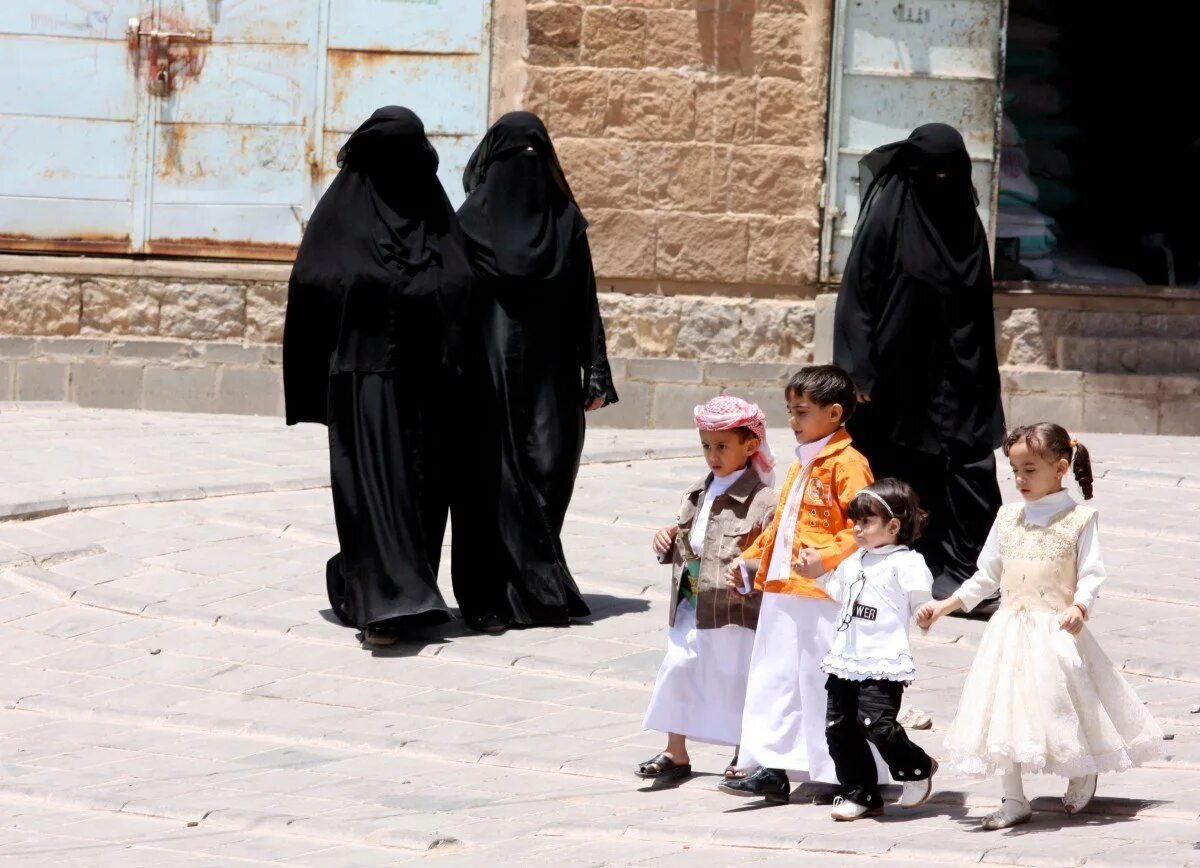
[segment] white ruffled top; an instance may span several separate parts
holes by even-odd
[[[901,544],[858,551],[842,562],[826,583],[825,590],[840,606],[834,642],[821,667],[822,671],[847,680],[884,680],[910,682],[917,677],[909,643],[909,629],[915,610],[932,598],[933,578],[920,554]]]

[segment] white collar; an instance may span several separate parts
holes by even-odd
[[[1051,519],[1075,505],[1075,501],[1067,489],[1063,489],[1038,499],[1024,502],[1024,519],[1027,523],[1039,526],[1047,526]]]
[[[795,449],[796,458],[800,461],[802,466],[810,464],[821,452],[836,433],[836,430],[820,440],[799,444]]]
[[[901,544],[891,544],[883,546],[863,549],[862,551],[864,556],[868,554],[880,556],[885,556],[894,553],[908,550],[908,546]]]
[[[737,482],[746,471],[747,468],[743,468],[732,473],[724,477],[717,477],[714,473],[706,490],[706,496],[716,497],[724,493]]]

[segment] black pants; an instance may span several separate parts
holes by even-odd
[[[845,798],[869,808],[882,807],[877,770],[869,745],[875,745],[895,780],[902,782],[929,778],[933,761],[921,748],[911,742],[902,726],[896,720],[904,689],[903,683],[883,680],[852,681],[830,676],[826,682],[827,700],[826,734],[828,746]]]

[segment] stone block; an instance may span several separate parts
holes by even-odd
[[[79,359],[95,360],[107,357],[111,342],[106,340],[71,338],[42,338],[38,340],[37,353],[38,357],[56,360],[64,360],[69,361]]]
[[[16,364],[10,361],[0,361],[0,401],[9,401],[13,399],[14,395],[14,379]]]
[[[634,380],[656,382],[683,383],[700,383],[702,379],[701,363],[695,360],[675,359],[630,359],[627,363],[627,376]]]
[[[555,136],[603,136],[609,101],[611,73],[606,70],[586,69],[563,69],[554,71],[550,78],[548,94],[548,109],[550,128]]]
[[[814,305],[814,329],[812,353],[812,361],[816,364],[832,364],[834,355],[834,339],[837,293],[822,293],[816,297]]]
[[[652,295],[632,295],[617,293],[599,293],[599,302],[606,330],[608,354],[632,357],[658,357],[674,354],[680,327],[680,302],[678,298]]]
[[[239,284],[221,284],[190,282],[168,284],[163,288],[160,318],[160,332],[163,336],[200,340],[241,338],[245,331],[245,288]]]
[[[534,66],[529,66],[526,70],[525,87],[521,104],[524,109],[539,115],[551,130],[556,130],[551,113],[551,88],[556,70]]]
[[[283,414],[283,397],[281,372],[276,369],[264,369],[225,367],[220,370],[217,397],[217,411],[224,413],[279,416]]]
[[[1142,338],[1138,349],[1137,360],[1137,369],[1139,373],[1148,374],[1170,374],[1179,371],[1176,348],[1179,342],[1174,340],[1157,338]]]
[[[598,276],[606,278],[653,278],[656,273],[657,251],[657,222],[653,213],[596,209],[587,213],[590,224],[588,235],[592,251],[594,267]]]
[[[32,358],[37,355],[37,339],[30,337],[0,337],[0,358],[11,359]]]
[[[0,332],[16,335],[78,335],[80,328],[80,302],[81,292],[78,280],[66,275],[18,274],[0,275]]]
[[[80,406],[87,407],[133,409],[141,407],[143,376],[142,366],[134,364],[75,363],[71,371],[71,399]]]
[[[686,214],[662,215],[658,222],[658,241],[656,251],[656,269],[659,277],[687,281],[739,282],[745,279],[748,244],[748,222],[745,218]]]
[[[1107,338],[1100,341],[1098,368],[1100,372],[1116,374],[1135,374],[1140,372],[1141,340],[1134,338]]]
[[[719,77],[697,83],[696,96],[696,139],[706,141],[743,145],[752,142],[754,137],[754,123],[757,88],[754,78],[738,77]]]
[[[69,365],[61,362],[23,361],[17,363],[14,394],[16,399],[22,401],[64,401],[68,399],[69,383]]]
[[[1071,431],[1083,430],[1094,431],[1092,427],[1084,427],[1084,399],[1082,393],[1072,396],[1014,392],[1005,394],[1006,412],[1006,424],[1010,427],[1046,421],[1056,422]]]
[[[755,107],[755,141],[764,144],[778,144],[807,148],[814,158],[819,157],[824,143],[826,101],[823,87],[811,86],[805,82],[773,77],[759,79]]]
[[[702,0],[697,5],[696,15],[701,54],[704,65],[721,73],[748,76],[752,75],[754,70],[753,35],[755,14],[753,0],[734,0],[730,3],[719,0]]]
[[[828,58],[828,33],[812,26],[810,16],[759,11],[754,18],[752,34],[752,49],[755,62],[755,72],[759,75],[801,80],[823,86]]]
[[[577,64],[579,60],[583,9],[579,6],[555,3],[529,5],[526,9],[526,23],[528,36],[529,64],[539,66],[560,66]]]
[[[646,29],[647,16],[645,10],[621,6],[595,6],[584,9],[582,23],[582,39],[581,62],[584,66],[639,68],[645,67]]]
[[[809,209],[818,197],[821,174],[820,165],[811,165],[802,149],[779,146],[747,146],[733,150],[733,158],[730,168],[730,210],[778,215],[793,215],[803,209]]]
[[[779,301],[764,299],[748,300],[742,310],[741,328],[734,359],[760,361],[784,361],[792,363],[805,363],[811,360],[814,335],[814,305],[808,301]]]
[[[610,428],[645,428],[649,426],[649,407],[653,388],[650,384],[627,382],[616,382],[619,402],[588,414],[587,423],[589,427]]]
[[[1094,338],[1067,336],[1057,336],[1056,341],[1056,364],[1061,369],[1095,372],[1099,370],[1100,350],[1101,339]]]
[[[663,144],[653,143],[640,146],[638,164],[638,201],[643,208],[700,212],[725,209],[724,204],[717,201],[714,190],[717,167],[727,165],[728,149],[715,147],[707,143]]]
[[[1002,386],[1005,390],[1022,394],[1042,394],[1068,396],[1076,396],[1082,394],[1084,387],[1084,373],[1077,371],[1060,371],[1013,367],[1001,367]]]
[[[147,410],[190,412],[216,412],[217,369],[207,367],[186,367],[178,368],[152,366],[145,368],[142,407]]]
[[[110,348],[110,356],[114,358],[144,359],[157,360],[187,358],[192,345],[176,341],[166,341],[136,340],[134,341],[114,341]]]
[[[1176,345],[1176,372],[1185,374],[1194,373],[1200,373],[1200,341],[1195,338],[1178,341]]]
[[[681,10],[654,10],[646,13],[644,49],[644,66],[668,68],[698,67],[704,64],[699,19],[695,11]]]
[[[263,346],[263,363],[269,366],[277,366],[282,364],[282,344],[268,344]]]
[[[592,207],[636,209],[638,200],[638,162],[637,151],[627,143],[600,139],[559,138],[555,144],[559,158],[572,189],[585,213],[589,213]]]
[[[793,371],[789,365],[772,363],[734,362],[709,362],[704,365],[703,382],[718,387],[728,387],[744,385],[761,386],[766,383],[785,382]]]
[[[655,387],[651,407],[650,428],[689,428],[694,426],[694,407],[698,404],[702,404],[721,392],[710,386],[692,386],[662,383]]]
[[[749,305],[749,301],[701,297],[682,297],[680,301],[680,325],[675,354],[678,358],[694,358],[707,360],[726,359],[746,359],[754,349],[743,328],[743,315]]]
[[[246,288],[245,336],[248,341],[277,343],[282,341],[287,295],[287,284],[282,282],[248,284]]]
[[[1044,328],[1040,311],[1033,308],[1020,308],[998,316],[999,322],[997,333],[997,353],[1000,365],[1033,366],[1050,366],[1056,346]]]
[[[1200,435],[1200,379],[1180,377],[1165,377],[1162,381],[1159,426],[1157,433],[1165,435],[1180,435],[1195,436]]]
[[[81,330],[85,333],[136,335],[153,335],[158,333],[161,302],[158,289],[149,281],[132,278],[97,278],[83,281],[81,285],[82,299]]]
[[[695,127],[695,97],[696,85],[692,78],[680,72],[640,70],[614,72],[610,82],[605,122],[606,131],[620,138],[637,139],[651,141],[687,141],[693,138]]]
[[[264,346],[260,344],[205,343],[198,343],[189,346],[189,358],[202,364],[223,365],[236,365],[246,367],[257,367],[262,365]]]
[[[1101,374],[1086,374],[1083,379],[1084,392],[1082,430],[1099,433],[1155,434],[1158,430],[1159,404],[1158,398],[1159,386],[1158,378]]]
[[[815,210],[810,215],[784,218],[752,217],[749,222],[749,243],[747,265],[747,279],[756,283],[810,286],[815,284],[819,260],[819,242],[820,226]]]

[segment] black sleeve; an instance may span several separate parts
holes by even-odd
[[[582,266],[586,280],[584,299],[580,357],[585,382],[584,399],[588,402],[598,397],[604,397],[605,405],[616,404],[619,399],[613,383],[610,365],[607,356],[605,331],[599,308],[595,277],[588,242],[585,234],[579,241]]]
[[[850,374],[860,392],[870,395],[877,380],[876,351],[878,304],[890,266],[889,246],[886,229],[876,220],[866,219],[858,229],[844,270],[836,304],[834,336],[834,362]]]

